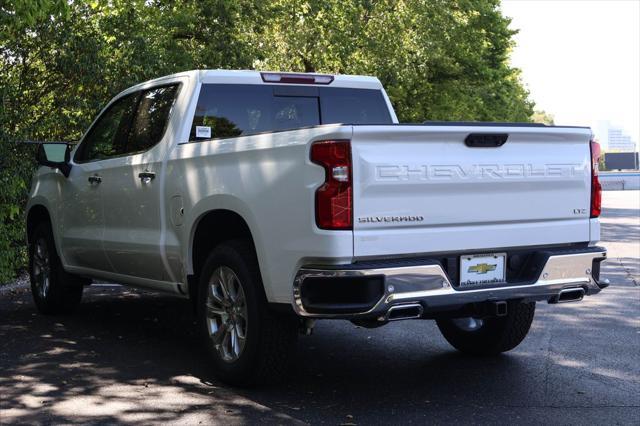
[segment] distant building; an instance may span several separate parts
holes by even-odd
[[[605,152],[636,152],[637,150],[636,144],[629,135],[624,132],[622,128],[613,125],[607,121],[600,121],[594,129],[595,135]]]
[[[632,141],[630,136],[623,133],[622,129],[613,127],[610,127],[608,131],[608,151],[613,152],[632,152],[636,151],[636,145],[634,141]]]

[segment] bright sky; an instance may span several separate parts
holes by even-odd
[[[636,142],[640,142],[640,0],[561,0],[502,0],[502,10],[505,15],[512,18],[511,28],[521,30],[515,37],[517,45],[512,55],[512,64],[522,70],[522,77],[536,104],[536,109],[541,109],[554,115],[556,124],[581,125],[595,126],[597,121],[607,120],[623,128]]]

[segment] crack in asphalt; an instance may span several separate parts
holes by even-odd
[[[616,257],[617,261],[622,269],[622,270],[628,275],[624,278],[629,280],[636,286],[640,286],[640,284],[636,278],[635,279],[634,273],[631,269],[627,267],[623,261],[623,258],[619,257]]]
[[[545,373],[544,380],[544,389],[543,400],[546,405],[549,394],[549,386],[550,372],[551,362],[552,348],[553,330],[556,322],[552,321],[549,327],[545,328],[545,332],[548,338],[546,347],[545,356],[545,362],[544,369]]]

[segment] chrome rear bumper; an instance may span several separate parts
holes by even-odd
[[[408,304],[419,304],[425,311],[454,309],[472,303],[498,301],[514,299],[535,300],[544,300],[554,303],[559,301],[562,290],[574,288],[583,290],[585,295],[594,295],[606,286],[598,282],[598,273],[594,278],[593,267],[606,258],[606,249],[599,247],[591,247],[581,252],[574,250],[565,253],[549,255],[535,280],[525,283],[513,283],[487,288],[458,289],[438,262],[427,264],[407,266],[367,268],[360,269],[355,265],[345,265],[345,267],[303,267],[297,273],[293,288],[293,309],[300,316],[316,318],[373,319],[385,319],[391,307]],[[383,287],[382,295],[373,306],[361,311],[344,313],[326,311],[322,312],[314,311],[306,306],[302,290],[305,280],[312,278],[343,278],[382,277]]]

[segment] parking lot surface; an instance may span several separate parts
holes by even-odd
[[[208,369],[194,333],[194,319],[187,301],[107,284],[88,287],[81,308],[71,316],[47,317],[37,314],[25,282],[17,282],[0,288],[0,424],[48,423],[223,424],[250,423],[379,424],[435,423],[640,424],[640,191],[605,191],[602,236],[610,256],[602,271],[612,285],[598,296],[584,298],[584,302],[559,305],[539,304],[530,334],[516,350],[495,358],[474,358],[459,354],[446,343],[432,321],[400,321],[378,329],[363,329],[344,321],[319,321],[313,336],[301,336],[297,360],[288,384],[258,389],[234,389],[217,382]]]

